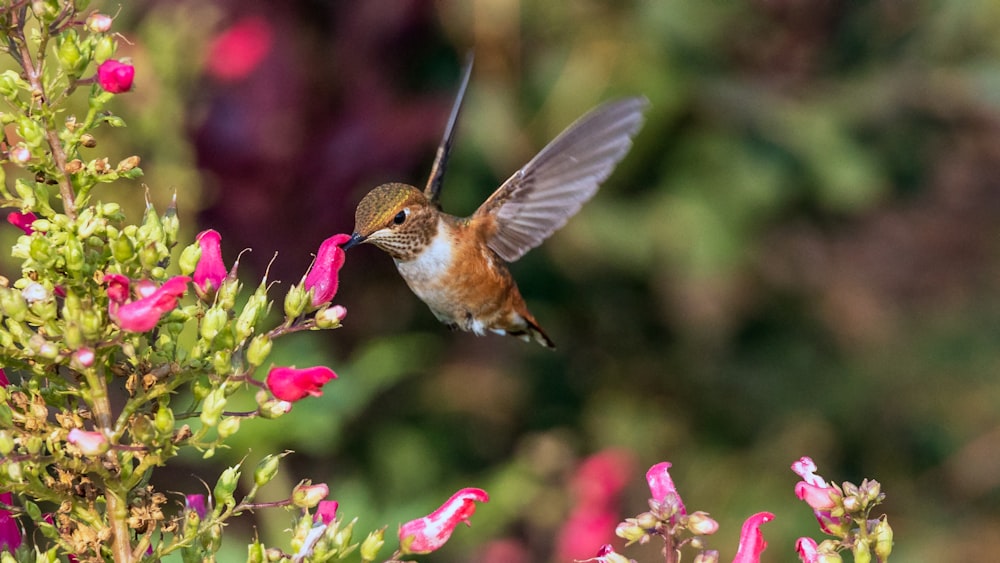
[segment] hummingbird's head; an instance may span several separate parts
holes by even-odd
[[[356,222],[352,238],[342,247],[346,249],[360,243],[371,243],[397,259],[404,261],[412,259],[431,241],[437,230],[437,211],[422,192],[413,186],[397,183],[382,184],[371,190],[358,204],[355,218]]]

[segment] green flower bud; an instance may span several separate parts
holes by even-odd
[[[75,78],[78,77],[88,62],[80,48],[78,33],[73,29],[69,29],[57,37],[57,56],[61,65],[68,75]]]
[[[131,433],[135,440],[135,443],[142,444],[150,444],[155,443],[157,435],[157,430],[150,419],[145,416],[137,416],[132,419],[130,427]]]
[[[284,303],[284,311],[287,319],[294,319],[301,315],[308,304],[310,300],[309,293],[304,289],[302,285],[295,285],[291,287],[286,295]]]
[[[280,461],[287,453],[280,454],[270,454],[264,457],[257,465],[254,472],[254,482],[257,487],[261,487],[270,482],[278,472]]]
[[[29,89],[28,83],[21,78],[14,70],[5,70],[0,76],[0,95],[8,99],[12,99],[17,96],[20,91]]]
[[[228,322],[228,314],[226,311],[216,307],[213,307],[207,310],[201,322],[200,331],[201,337],[210,342],[215,339],[219,332],[225,328]]]
[[[42,518],[42,514],[41,510],[37,504],[33,502],[27,500],[23,502],[23,506],[27,514],[33,521],[37,521]]]
[[[265,334],[261,334],[254,337],[251,341],[248,347],[246,356],[249,363],[254,366],[261,366],[267,358],[272,348],[272,340]]]
[[[203,401],[213,389],[207,379],[202,378],[194,381],[192,384],[191,390],[195,401]]]
[[[51,244],[48,238],[43,236],[32,236],[29,246],[29,254],[32,259],[44,265],[50,265],[54,260],[51,249]]]
[[[127,263],[135,256],[135,248],[133,243],[130,238],[122,234],[112,241],[112,255],[115,260],[120,263]]]
[[[360,553],[363,563],[371,562],[375,560],[378,553],[384,544],[385,527],[370,532],[360,547]]]
[[[230,349],[226,348],[217,351],[213,354],[212,359],[213,368],[218,375],[223,375],[231,373],[233,371],[232,360],[232,353]]]
[[[887,519],[884,515],[878,522],[874,528],[873,533],[875,540],[875,545],[874,549],[876,557],[879,563],[883,563],[888,560],[892,550],[893,544],[893,531],[888,523]]]
[[[92,310],[83,310],[81,313],[80,326],[84,336],[89,342],[100,338],[103,332],[106,327],[101,318],[100,314]]]
[[[233,466],[224,470],[217,483],[214,489],[214,495],[216,503],[215,513],[221,512],[222,507],[231,506],[235,503],[233,494],[238,484],[240,475],[239,466]]]
[[[24,442],[25,449],[29,454],[36,455],[43,449],[44,443],[41,437],[34,435],[27,438]]]
[[[265,563],[266,559],[264,545],[255,539],[252,543],[248,544],[248,550],[247,563]]]
[[[161,403],[158,408],[154,420],[154,426],[161,437],[172,437],[175,424],[175,418],[171,409],[163,403]]]
[[[140,264],[145,268],[150,270],[158,266],[162,256],[158,249],[158,245],[151,242],[142,246],[138,251]]]
[[[5,316],[9,317],[19,322],[23,321],[28,310],[28,306],[20,291],[8,288],[0,288],[0,308]]]
[[[199,243],[194,243],[184,248],[179,257],[178,264],[182,275],[192,275],[200,259],[202,252]]]
[[[329,495],[329,489],[327,485],[322,483],[313,485],[310,480],[303,480],[293,489],[291,497],[292,504],[301,508],[310,508],[315,507],[318,503]]]
[[[207,426],[213,427],[218,423],[226,404],[226,399],[222,388],[216,388],[211,391],[205,399],[203,405],[203,409],[200,418],[201,422]]]
[[[15,483],[21,483],[23,480],[23,470],[20,462],[10,461],[12,462],[5,463],[4,465],[9,481]]]
[[[66,268],[69,272],[78,273],[82,271],[86,265],[83,246],[79,240],[75,238],[71,238],[67,240],[63,251],[66,263]]]
[[[227,310],[232,310],[235,306],[236,299],[242,286],[236,278],[229,278],[224,279],[216,294],[215,300],[217,305]],[[254,298],[251,296],[251,300]]]
[[[870,546],[868,541],[861,538],[857,538],[852,549],[852,555],[853,553],[855,563],[870,563],[871,559]]]
[[[45,141],[45,128],[33,119],[27,116],[22,116],[18,118],[16,130],[18,135],[22,137],[25,143],[32,148],[39,148]]]
[[[108,59],[112,58],[116,50],[117,43],[112,35],[104,35],[98,39],[94,51],[94,61],[98,64],[102,63]]]
[[[5,429],[0,431],[0,455],[5,456],[9,455],[16,445],[13,438],[8,430]]]
[[[223,418],[218,425],[217,429],[218,437],[221,439],[225,439],[234,434],[238,431],[241,421],[240,417],[232,416]]]

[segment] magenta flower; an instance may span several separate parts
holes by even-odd
[[[475,488],[465,488],[458,491],[439,508],[427,516],[403,524],[399,529],[399,538],[401,551],[405,554],[423,554],[430,553],[440,548],[447,542],[456,526],[461,522],[471,525],[469,518],[474,514],[476,506],[474,502],[488,502],[489,496],[484,490]]]
[[[130,282],[129,278],[123,275],[111,273],[104,276],[104,281],[107,286],[107,293],[111,305],[119,305],[123,304],[128,300],[129,294]]]
[[[275,367],[270,370],[266,378],[266,384],[276,398],[282,401],[295,402],[309,395],[322,396],[322,386],[329,381],[338,377],[330,368],[323,366],[314,366],[316,367],[297,369],[293,367]]]
[[[208,515],[208,510],[206,502],[206,498],[204,494],[191,494],[185,496],[185,510],[192,511],[198,515],[199,519],[203,519]]]
[[[850,524],[850,519],[845,515],[838,517],[833,516],[830,509],[835,508],[841,500],[842,494],[839,489],[830,485],[827,481],[815,473],[817,467],[811,458],[803,457],[791,465],[791,469],[803,479],[795,485],[795,494],[812,508],[822,530],[826,533],[833,535],[842,535],[838,533]]]
[[[6,387],[10,385],[9,380],[5,373],[4,369],[0,367],[0,387]]]
[[[766,512],[760,512],[749,517],[744,523],[741,532],[738,551],[732,563],[759,563],[761,554],[766,549],[767,544],[760,530],[760,526],[774,519],[774,514]]]
[[[22,544],[23,540],[21,530],[16,520],[9,511],[0,509],[0,550],[6,549],[12,553]],[[13,497],[11,492],[0,493],[0,502],[9,505],[13,505]]]
[[[671,502],[676,502],[678,515],[686,515],[686,509],[668,471],[671,466],[671,462],[661,462],[651,467],[647,472],[647,479],[653,499],[662,503],[670,498],[675,499]]]
[[[271,25],[268,20],[261,16],[249,16],[238,21],[220,34],[213,40],[209,48],[209,55],[206,65],[208,74],[224,81],[234,81],[246,77],[256,69],[271,49],[273,41],[273,33]]]
[[[316,259],[304,278],[303,286],[306,291],[312,290],[312,305],[317,307],[332,300],[338,290],[338,274],[345,261],[345,253],[341,246],[350,239],[350,235],[342,234],[337,234],[323,241],[317,253]]]
[[[129,332],[147,332],[155,327],[162,316],[176,308],[178,299],[186,292],[190,278],[186,276],[175,276],[144,297],[121,305],[117,302],[119,287],[115,288],[116,295],[112,298],[112,288],[109,284],[108,294],[110,299],[109,310],[112,316],[122,329]]]
[[[108,59],[99,65],[97,72],[97,81],[101,88],[108,92],[115,94],[127,92],[132,88],[135,72],[135,68],[130,64],[123,63],[113,59]]]
[[[30,212],[23,213],[14,211],[9,213],[7,216],[7,221],[14,226],[22,230],[25,234],[30,236],[33,232],[32,223],[38,218],[34,213]]]
[[[323,500],[318,503],[314,517],[314,522],[318,522],[321,521],[324,525],[328,525],[335,519],[339,504],[337,501],[333,501]]]
[[[204,297],[210,294],[219,288],[227,276],[227,270],[223,261],[221,250],[221,236],[217,231],[210,229],[199,233],[196,239],[201,249],[201,256],[193,273],[193,278],[195,289],[199,296]]]
[[[107,439],[101,432],[89,431],[84,431],[74,427],[68,434],[67,439],[69,443],[75,445],[84,455],[91,456],[96,456],[102,454],[108,450],[108,443]]]
[[[818,545],[816,541],[811,538],[805,537],[801,537],[796,541],[795,548],[802,563],[819,563]]]

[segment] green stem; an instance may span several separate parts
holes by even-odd
[[[130,531],[127,523],[128,513],[128,508],[125,495],[109,487],[105,490],[106,510],[112,532],[111,547],[114,563],[130,563],[134,561],[130,539]]]

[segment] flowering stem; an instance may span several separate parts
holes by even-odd
[[[127,522],[128,508],[123,495],[109,487],[105,491],[106,509],[112,532],[112,551],[114,563],[130,563],[134,560],[129,538],[130,534]]]
[[[16,32],[10,35],[12,42],[17,45],[20,60],[32,88],[34,98],[43,110],[45,126],[45,135],[58,171],[58,181],[65,214],[72,220],[76,218],[75,198],[73,189],[66,171],[66,156],[61,142],[50,122],[52,114],[41,78],[41,67],[49,36],[49,29],[42,25],[41,32],[42,36],[39,45],[39,68],[35,66],[29,49],[24,37],[24,22],[18,20],[18,10],[11,10],[13,26]]]

